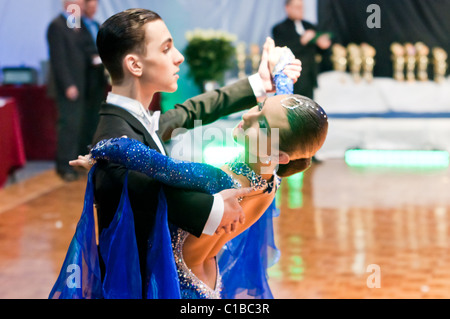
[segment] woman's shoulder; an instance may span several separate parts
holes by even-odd
[[[268,184],[269,191],[266,191],[266,188],[256,190],[249,195],[248,198],[253,197],[264,198],[262,197],[273,198],[275,195],[276,190],[278,187],[278,177],[274,176],[272,181],[266,181],[267,186]],[[225,165],[220,168],[230,176],[241,185],[242,188],[246,188],[252,186],[250,181],[248,177],[241,174],[238,174],[232,171],[228,165]],[[272,182],[276,180],[276,186]]]
[[[239,175],[233,172],[228,165],[223,165],[221,168],[222,170],[230,176],[241,185],[242,188],[251,187],[250,182],[245,176],[241,175]]]

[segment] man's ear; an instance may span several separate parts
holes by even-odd
[[[282,151],[279,151],[279,156],[278,160],[279,164],[288,164],[290,162],[290,158],[288,154]]]
[[[124,71],[128,71],[130,73],[134,76],[138,77],[142,76],[143,68],[142,69],[142,64],[138,56],[134,54],[129,54],[127,55],[126,55],[123,61],[123,63]]]

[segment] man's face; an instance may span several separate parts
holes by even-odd
[[[171,34],[162,20],[156,20],[146,24],[144,27],[146,31],[146,50],[145,55],[139,55],[143,65],[143,70],[141,80],[146,90],[150,90],[154,92],[175,92],[178,87],[177,82],[179,78],[178,72],[180,71],[180,66],[184,59],[183,55],[175,48]]]
[[[98,7],[98,0],[89,0],[85,2],[84,12],[87,17],[92,19],[95,15],[97,11]]]
[[[285,7],[287,15],[291,20],[302,20],[303,18],[303,0],[293,0]]]
[[[71,5],[75,5],[79,6],[80,10],[83,11],[85,7],[85,1],[83,0],[66,0],[64,3],[64,10],[67,11],[68,7]]]

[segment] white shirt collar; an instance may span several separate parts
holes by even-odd
[[[151,115],[149,111],[143,107],[142,103],[134,99],[124,96],[116,94],[109,92],[106,101],[107,103],[116,105],[126,110],[139,120],[147,129],[151,134],[155,133],[159,128],[159,123],[160,111],[156,111]]]
[[[108,103],[113,104],[125,109],[134,115],[138,117],[145,117],[145,114],[148,112],[139,101],[136,100],[128,97],[116,94],[109,92],[106,101]]]
[[[305,31],[303,24],[301,20],[294,20],[294,24],[295,24],[296,31],[299,35],[303,35],[303,34]]]

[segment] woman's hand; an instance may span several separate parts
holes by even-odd
[[[74,167],[76,166],[83,167],[88,170],[90,170],[95,163],[95,160],[92,159],[90,155],[86,155],[82,156],[80,155],[77,160],[75,160],[69,161],[69,165]]]
[[[77,160],[68,161],[70,166],[79,167],[83,167],[89,171],[96,162],[91,156],[92,155],[88,154],[83,156],[79,155]],[[127,138],[127,135],[122,135],[121,138]]]
[[[283,73],[284,73],[295,83],[297,82],[301,74],[302,68],[302,64],[300,60],[296,59],[295,60],[290,63],[291,64],[286,65],[284,69],[283,68]]]

